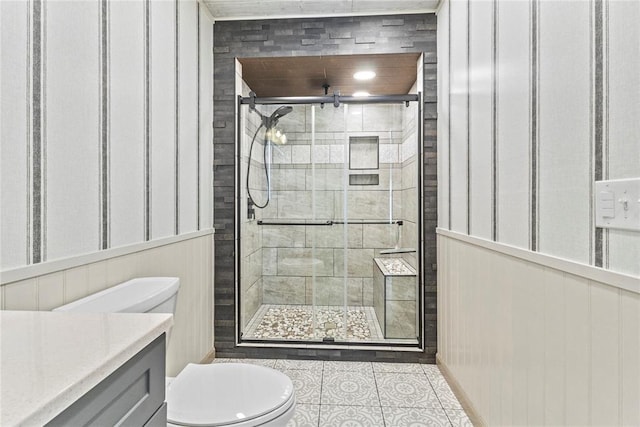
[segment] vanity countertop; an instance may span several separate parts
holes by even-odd
[[[43,425],[81,397],[164,332],[168,331],[173,323],[173,316],[169,314],[107,313],[80,313],[33,311],[0,311],[0,426],[27,425]]]

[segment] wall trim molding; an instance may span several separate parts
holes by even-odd
[[[215,233],[215,229],[211,228],[175,236],[118,247],[108,249],[97,252],[50,261],[36,264],[0,272],[0,286],[19,281],[77,267],[88,264],[147,250],[209,235]]]
[[[601,268],[532,251],[505,244],[484,239],[455,232],[441,228],[435,229],[438,235],[464,242],[476,246],[491,250],[496,252],[567,273],[638,294],[640,294],[640,277],[633,276],[608,270]]]
[[[456,397],[462,406],[473,426],[480,427],[489,426],[487,424],[473,405],[471,400],[445,363],[442,359],[439,354],[436,354],[436,364]]]

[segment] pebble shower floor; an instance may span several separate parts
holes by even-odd
[[[429,365],[405,363],[387,363],[256,359],[255,359],[215,359],[213,363],[237,362],[261,365],[279,370],[289,376],[294,384],[296,395],[296,412],[287,427],[419,427],[424,426],[473,427],[470,421],[436,365]]]
[[[298,340],[321,339],[326,336],[344,341],[344,313],[342,307],[330,306],[314,307],[306,305],[272,305],[268,304],[261,306],[248,324],[242,337],[246,339],[275,339]],[[368,341],[379,340],[383,338],[373,307],[347,306],[347,318],[346,339],[350,341]]]

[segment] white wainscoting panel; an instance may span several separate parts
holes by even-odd
[[[590,185],[593,179],[590,160],[593,142],[591,132],[591,59],[590,2],[543,2],[539,3],[539,113],[538,117],[539,137],[538,181],[539,219],[538,250],[544,253],[588,264],[590,260],[592,227],[590,218],[592,214]]]
[[[523,248],[529,248],[529,214],[530,210],[529,187],[530,100],[529,95],[530,63],[530,2],[502,1],[498,2],[496,47],[497,53],[497,163],[496,167],[497,183],[497,241]]]
[[[30,40],[29,13],[29,2],[0,2],[0,61],[2,65],[0,80],[0,120],[2,124],[0,128],[0,204],[0,269],[6,269],[27,264],[30,258],[30,248],[28,244],[29,222],[28,206],[30,190],[29,169],[30,126],[29,91],[30,83],[29,38]]]
[[[109,106],[110,122],[109,126],[110,188],[110,246],[115,247],[144,241],[144,219],[145,171],[144,167],[145,125],[145,9],[144,2],[111,2],[109,4],[109,50],[110,54],[109,71]]]
[[[0,310],[49,310],[136,277],[155,276],[175,276],[180,278],[180,287],[175,318],[167,353],[167,375],[174,376],[183,369],[186,363],[199,363],[213,348],[213,233],[207,235],[145,250],[21,281],[6,284],[0,287],[2,295]]]
[[[619,393],[621,377],[620,372],[620,324],[619,320],[620,304],[619,290],[593,282],[590,286],[590,299],[591,303],[590,312],[591,340],[591,370],[590,374],[592,389],[590,407],[591,422],[596,425],[619,425],[619,401],[621,397]],[[608,396],[604,400],[602,396]]]
[[[468,199],[468,94],[468,33],[468,0],[450,0],[450,22],[456,22],[450,29],[450,112],[451,122],[449,138],[450,144],[449,162],[450,166],[449,176],[451,220],[450,229],[459,232],[467,232],[468,223],[467,219]]]
[[[492,239],[492,177],[493,173],[492,160],[492,120],[493,114],[492,89],[492,36],[493,2],[475,2],[471,1],[470,5],[469,28],[470,57],[469,72],[470,114],[469,130],[470,140],[469,145],[470,169],[469,190],[470,194],[469,207],[469,226],[470,234],[487,239]]]
[[[180,234],[197,230],[198,204],[198,163],[199,159],[198,146],[198,28],[197,24],[198,16],[198,3],[191,1],[179,0],[179,131],[179,228]]]
[[[100,214],[100,167],[100,4],[96,2],[43,2],[43,18],[45,22],[43,57],[44,105],[46,111],[43,127],[44,166],[43,173],[45,245],[44,259],[51,260],[99,250]]]
[[[621,425],[631,425],[638,424],[640,419],[640,405],[638,405],[640,393],[640,362],[640,316],[640,299],[637,294],[629,293],[631,292],[620,291],[620,304],[619,309],[620,335],[621,339],[620,346],[620,360],[621,368],[619,373],[621,380],[621,395],[619,401],[621,418],[619,419]],[[635,341],[632,337],[636,337]]]
[[[589,425],[590,390],[589,379],[591,367],[589,363],[589,358],[584,356],[591,352],[590,343],[591,326],[589,309],[590,291],[584,280],[573,275],[565,275],[563,283],[565,299],[564,328],[567,332],[565,335],[564,350],[567,360],[572,362],[565,364],[564,379],[565,390],[563,398],[565,403],[566,415],[564,421],[565,425]]]
[[[491,425],[640,425],[640,371],[638,365],[640,356],[640,294],[574,275],[449,236],[439,234],[438,309],[439,361],[446,365],[484,422]]]
[[[150,39],[151,119],[151,165],[150,169],[151,181],[151,240],[175,234],[176,193],[175,180],[176,123],[175,76],[176,69],[175,28],[176,6],[173,1],[152,0],[150,4]]]

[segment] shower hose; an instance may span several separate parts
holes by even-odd
[[[255,140],[260,130],[263,126],[263,124],[260,124],[253,136],[250,146],[248,157],[248,162],[246,178],[247,192],[250,199],[256,207],[261,209],[266,207],[270,200],[270,177],[268,172],[267,163],[267,147],[269,141],[265,140],[263,151],[263,161],[267,186],[267,198],[266,202],[262,205],[258,204],[254,198],[251,194],[250,186],[249,181],[251,166],[252,156],[252,152]]]

